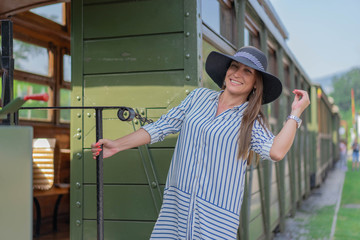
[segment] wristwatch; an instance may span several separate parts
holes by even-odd
[[[299,117],[293,115],[289,115],[287,118],[287,120],[291,119],[295,120],[297,124],[297,128],[300,128],[302,121]]]

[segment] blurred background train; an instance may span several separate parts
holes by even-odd
[[[47,103],[29,102],[24,106],[129,106],[145,117],[155,120],[175,106],[195,88],[204,87],[219,90],[203,69],[207,54],[214,50],[231,54],[243,45],[253,45],[266,53],[269,60],[268,70],[281,79],[284,88],[282,96],[276,101],[263,107],[272,130],[276,134],[282,126],[290,110],[293,97],[291,93],[294,88],[307,90],[311,98],[311,105],[302,115],[303,123],[296,135],[295,143],[283,161],[276,163],[265,161],[247,168],[246,189],[238,234],[238,239],[271,239],[274,232],[284,229],[285,218],[294,215],[297,208],[313,189],[321,185],[328,171],[339,157],[338,149],[340,116],[331,98],[326,96],[319,85],[313,84],[286,44],[288,33],[268,0],[75,0],[71,1],[1,0],[0,5],[0,19],[12,22],[14,65],[12,88],[13,98],[31,93],[48,93],[51,100]],[[25,110],[19,110],[19,126],[32,126],[34,139],[54,139],[54,173],[49,187],[41,194],[34,190],[34,198],[39,204],[32,209],[34,225],[38,224],[40,209],[42,226],[52,221],[54,206],[58,207],[57,221],[65,222],[58,231],[69,228],[64,239],[96,239],[96,205],[95,162],[91,157],[89,149],[95,138],[95,121],[94,110],[79,110]],[[168,137],[162,142],[122,152],[104,161],[104,193],[105,239],[148,239],[158,215],[162,200],[162,192],[177,135]],[[144,124],[136,120],[129,122],[119,122],[115,110],[106,110],[103,115],[104,137],[114,139],[134,131]],[[49,232],[37,226],[33,230],[37,240]],[[70,184],[70,191],[60,191],[66,184]],[[2,74],[8,74],[11,69],[5,69],[3,64]],[[2,99],[5,91],[3,79],[2,84]],[[0,141],[6,141],[5,136],[0,136]],[[2,53],[5,46],[2,41]],[[3,122],[3,127],[9,123]]]

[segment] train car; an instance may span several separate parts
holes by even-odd
[[[277,134],[291,110],[292,88],[304,89],[309,92],[312,105],[302,115],[303,123],[296,136],[294,144],[287,156],[280,162],[261,161],[258,165],[250,165],[246,172],[246,184],[237,239],[271,239],[274,231],[283,231],[286,217],[295,214],[295,210],[310,193],[311,189],[320,185],[332,165],[338,158],[338,141],[339,115],[336,108],[319,86],[313,83],[286,44],[288,33],[268,0],[145,0],[141,1],[121,0],[80,0],[63,3],[63,23],[54,23],[27,10],[60,1],[20,1],[16,7],[10,0],[2,3],[1,19],[11,18],[14,23],[14,38],[46,49],[49,61],[47,74],[29,72],[25,69],[15,68],[14,75],[16,80],[42,86],[50,93],[52,101],[47,106],[63,106],[68,104],[75,107],[98,106],[128,106],[134,108],[139,115],[155,121],[173,107],[178,105],[194,88],[203,87],[220,90],[204,71],[205,60],[212,50],[232,54],[243,45],[252,45],[264,51],[269,59],[268,70],[282,81],[283,93],[279,99],[263,107],[272,131]],[[158,143],[124,151],[104,161],[104,219],[105,239],[148,239],[159,213],[167,173],[177,136],[173,135]],[[20,115],[20,124],[34,126],[36,137],[54,137],[61,145],[59,159],[69,158],[71,177],[61,181],[70,183],[70,200],[61,212],[67,215],[70,210],[70,239],[97,239],[96,162],[91,158],[90,144],[95,142],[96,111],[89,109],[71,110],[71,117],[63,110],[59,113],[50,109],[39,123],[42,114],[31,117],[36,111],[28,111],[24,116]],[[128,122],[119,122],[116,110],[103,110],[103,137],[114,139],[135,131],[145,124],[138,119]],[[71,78],[67,73],[71,49]],[[44,199],[41,204],[49,205],[54,199]],[[58,169],[68,171],[69,166],[59,165]]]

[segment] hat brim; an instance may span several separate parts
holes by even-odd
[[[215,83],[221,88],[222,88],[226,73],[232,61],[236,61],[241,63],[258,71],[262,74],[263,80],[263,100],[262,104],[266,104],[271,102],[277,99],[281,95],[282,91],[282,86],[281,82],[278,78],[267,72],[261,69],[252,62],[246,58],[242,57],[236,57],[228,55],[213,51],[208,55],[205,65],[205,69],[208,74]]]

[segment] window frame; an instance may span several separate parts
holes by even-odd
[[[48,86],[49,90],[49,98],[48,107],[60,106],[60,90],[62,88],[71,90],[71,83],[63,80],[63,54],[70,54],[70,15],[71,3],[67,2],[63,2],[63,16],[64,26],[53,21],[36,14],[29,11],[23,12],[12,16],[13,26],[13,37],[18,40],[41,47],[48,49],[49,67],[49,76],[45,76],[34,73],[14,69],[14,79],[25,82],[44,85]],[[20,119],[20,123],[30,124],[53,125],[62,125],[69,128],[69,122],[60,121],[60,111],[48,110],[48,120],[30,119]]]

